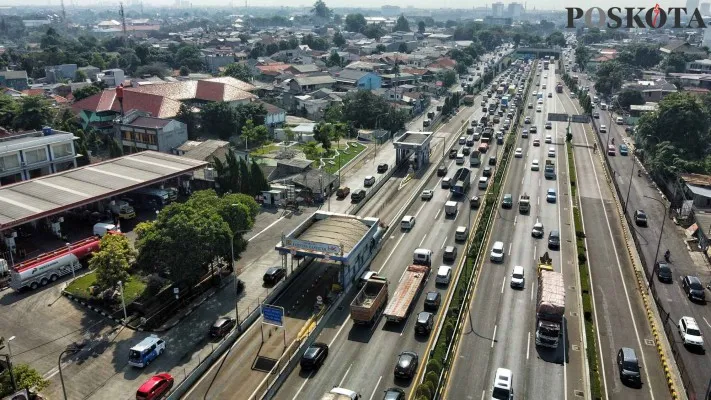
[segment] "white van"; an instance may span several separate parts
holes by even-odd
[[[478,188],[482,190],[485,190],[488,186],[488,177],[480,177],[478,183]]]
[[[600,105],[600,109],[603,110],[607,110],[608,107],[606,103],[601,103]]]
[[[616,120],[616,124],[621,125],[625,124],[624,123],[624,119],[621,117],[617,117]]]
[[[452,272],[452,268],[449,266],[444,265],[439,267],[436,277],[436,284],[448,284],[450,281]]]
[[[456,158],[456,164],[459,165],[463,165],[464,163],[464,154],[462,153],[457,153]]]
[[[514,266],[511,278],[510,284],[511,288],[524,288],[525,279],[523,266]]]
[[[111,223],[96,223],[93,227],[93,234],[97,236],[102,237],[108,233],[106,232],[113,231],[120,232],[120,229],[115,224]]]
[[[422,248],[417,248],[413,253],[413,264],[430,266],[431,264],[432,251],[430,249]]]
[[[415,216],[405,215],[401,221],[401,229],[405,230],[409,230],[413,228],[415,224]]]
[[[458,241],[465,241],[467,238],[468,230],[467,226],[458,226],[455,232],[455,240]]]
[[[498,242],[495,242],[492,248],[490,255],[490,260],[494,262],[503,262],[504,258],[504,243],[500,241],[496,241]]]

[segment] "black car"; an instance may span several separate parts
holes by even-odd
[[[497,160],[496,156],[491,156],[493,157],[489,157],[488,164],[491,166],[496,166]]]
[[[424,308],[427,310],[436,310],[439,308],[441,301],[441,296],[439,292],[435,291],[431,291],[426,293],[424,304]]]
[[[275,267],[277,266],[268,268],[263,277],[264,283],[268,285],[273,285],[277,283],[281,280],[286,276],[286,269],[282,267]]]
[[[634,349],[623,347],[618,351],[617,360],[618,367],[621,380],[626,383],[631,383],[635,385],[641,385],[641,377],[638,359],[635,353]]]
[[[646,227],[648,225],[646,213],[642,210],[637,210],[634,212],[634,216],[635,224],[638,226],[642,226]]]
[[[377,170],[378,173],[385,173],[388,169],[388,164],[386,163],[382,163],[378,165]]]
[[[450,149],[449,154],[449,158],[451,159],[455,159],[457,156],[458,150],[456,149]]]
[[[560,236],[559,231],[555,230],[551,230],[549,234],[548,243],[548,247],[551,249],[559,249],[560,247]]]
[[[396,388],[393,387],[386,390],[385,389],[383,400],[405,400],[406,398],[405,393],[402,389]]]
[[[670,265],[666,263],[657,262],[656,268],[656,272],[659,282],[671,283],[673,278],[672,275],[672,271]]]
[[[470,155],[471,151],[470,147],[463,147],[462,150],[462,154],[466,156],[469,155]]]
[[[537,133],[537,127],[535,126],[531,126],[530,130],[528,131],[531,133]]]
[[[441,165],[437,170],[437,176],[439,177],[446,176],[447,172],[447,166],[443,165]]]
[[[419,358],[416,352],[406,351],[401,353],[398,357],[394,372],[394,378],[403,378],[408,379],[414,377],[418,366]]]
[[[446,262],[453,262],[456,260],[457,254],[457,248],[454,246],[446,246],[444,251],[443,254],[443,261]]]
[[[488,177],[492,176],[492,174],[493,170],[491,166],[486,166],[483,171],[482,174],[484,177]]]
[[[226,317],[219,317],[211,327],[209,331],[210,336],[217,338],[222,337],[229,333],[233,329],[236,324],[236,320],[234,318]]]
[[[705,300],[705,294],[703,286],[701,282],[698,277],[686,275],[682,280],[682,284],[683,288],[689,299],[693,301],[704,302]]]
[[[434,323],[434,315],[429,312],[423,311],[418,314],[414,329],[417,334],[423,335],[428,334],[432,331]]]
[[[328,355],[329,350],[328,346],[324,343],[317,342],[310,345],[302,356],[300,362],[301,368],[304,370],[310,370],[318,368],[323,365],[324,362]]]

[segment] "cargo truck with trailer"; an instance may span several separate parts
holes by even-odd
[[[383,313],[388,322],[399,323],[406,319],[417,297],[424,287],[430,272],[432,251],[428,249],[416,249],[413,255],[413,264],[408,266],[403,275],[400,282]]]
[[[545,268],[539,268],[539,277],[536,308],[536,326],[535,341],[536,345],[545,347],[554,348],[558,347],[562,330],[562,324],[565,311],[565,290],[563,276],[561,273]],[[547,257],[547,252],[542,258]]]
[[[386,278],[374,275],[367,279],[364,285],[353,300],[350,306],[350,315],[355,324],[359,324],[368,325],[373,323],[383,311],[388,300],[388,282]]]

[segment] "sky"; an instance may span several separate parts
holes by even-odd
[[[411,6],[421,8],[466,8],[481,7],[486,5],[490,6],[493,1],[445,0],[434,2],[430,0],[360,0],[355,4],[349,0],[325,0],[329,7],[366,7],[379,8],[385,4],[403,7]],[[518,0],[518,2],[526,4],[527,9],[548,10],[557,10],[564,11],[566,7],[578,7],[584,9],[597,6],[606,9],[610,7],[639,7],[652,8],[656,3],[646,0],[624,0],[620,1],[608,0]],[[308,6],[314,2],[307,0],[249,0],[250,4],[265,6]],[[59,6],[61,0],[1,0],[2,5],[19,6],[33,5],[40,6],[52,5]],[[99,6],[108,7],[113,4],[118,5],[118,0],[65,0],[65,5],[69,6],[72,2],[80,6]],[[229,0],[192,0],[193,6],[224,6],[229,4]],[[169,6],[174,4],[175,0],[144,0],[144,5]],[[673,2],[659,2],[660,7],[664,8],[673,7],[686,7],[686,1],[675,1]],[[244,4],[244,0],[233,0],[235,6]],[[123,4],[129,4],[133,0],[125,0]],[[506,5],[512,1],[501,0]],[[700,0],[700,2],[711,2],[711,0]]]

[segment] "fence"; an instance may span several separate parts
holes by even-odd
[[[648,286],[661,317],[663,323],[663,327],[682,380],[687,397],[692,400],[696,399],[697,390],[694,386],[680,354],[683,350],[683,345],[674,340],[674,332],[677,328],[672,322],[669,314],[665,309],[658,296],[653,277],[656,260],[648,260],[640,244],[635,230],[631,230],[631,235],[636,251],[640,258],[642,269],[648,282]],[[613,180],[612,185],[615,189],[617,196],[621,203],[624,210],[626,210],[625,197],[621,191],[620,187],[614,182],[615,172],[607,156],[603,156],[604,161],[604,165],[608,174]],[[595,138],[599,143],[599,147],[604,153],[607,148],[607,143],[604,143],[597,124],[597,120],[592,119],[592,125],[595,132]],[[627,212],[623,212],[626,221],[629,226],[636,226]]]

